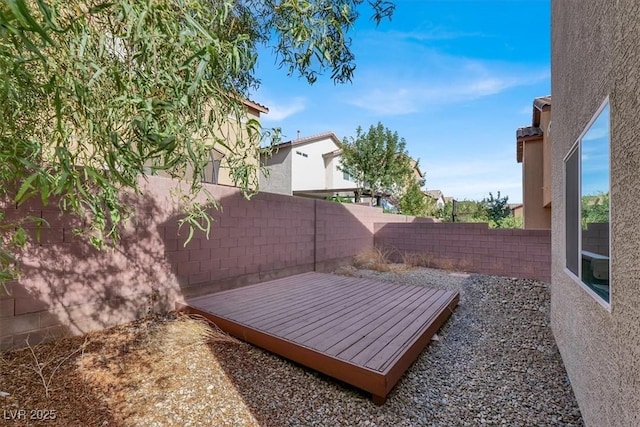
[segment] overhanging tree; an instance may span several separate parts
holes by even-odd
[[[254,69],[260,44],[271,44],[282,68],[313,83],[326,70],[337,84],[351,80],[355,67],[348,31],[358,16],[358,8],[364,0],[245,0],[158,0],[150,1],[128,0],[5,0],[0,6],[0,201],[20,204],[35,196],[46,204],[55,199],[63,210],[87,219],[89,237],[95,246],[117,242],[119,224],[131,213],[120,197],[126,191],[139,192],[139,179],[146,167],[161,171],[190,184],[182,195],[188,227],[208,231],[211,219],[204,204],[196,203],[196,196],[202,191],[201,174],[215,145],[225,145],[232,178],[248,197],[256,190],[258,172],[248,159],[258,155],[263,137],[270,135],[255,121],[248,121],[237,138],[224,134],[230,120],[240,125],[244,112],[242,102],[259,84]],[[27,239],[23,226],[33,218],[10,219],[0,212],[0,282],[13,276],[14,253]],[[394,5],[382,0],[370,0],[376,22],[391,15]]]
[[[406,143],[404,139],[399,137],[397,132],[393,132],[379,123],[375,126],[371,125],[367,132],[363,131],[361,127],[357,128],[355,138],[344,138],[342,146],[342,153],[341,168],[356,180],[359,194],[368,193],[373,197],[387,194],[400,195],[413,178],[413,167],[406,148]]]

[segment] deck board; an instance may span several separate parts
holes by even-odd
[[[369,392],[374,396],[374,401],[381,403],[405,371],[429,343],[431,338],[451,314],[459,299],[458,293],[419,286],[398,285],[364,278],[355,278],[313,272],[301,274],[245,287],[189,299],[178,304],[178,309],[202,315],[232,335]]]
[[[273,312],[269,315],[264,315],[257,317],[243,317],[238,320],[253,322],[260,327],[268,328],[272,330],[274,326],[283,325],[283,320],[288,321],[297,322],[301,319],[307,319],[315,313],[329,313],[332,308],[336,303],[336,299],[341,299],[341,303],[357,301],[367,288],[363,285],[350,286],[345,292],[344,284],[348,283],[348,279],[343,281],[332,284],[337,286],[326,286],[323,295],[323,301],[311,299],[306,295],[301,299],[297,299],[290,301],[286,301],[281,305],[272,308]]]
[[[343,351],[356,344],[361,339],[360,335],[375,339],[382,331],[382,329],[387,321],[396,314],[400,313],[403,309],[414,297],[430,290],[425,288],[414,287],[409,289],[399,289],[400,293],[394,300],[376,303],[366,316],[351,324],[345,324],[345,333],[338,336],[317,337],[317,339],[313,341],[313,345],[317,345],[321,349],[335,355],[342,353]]]
[[[275,331],[299,342],[306,342],[320,336],[320,340],[326,340],[325,336],[331,337],[337,335],[349,325],[360,320],[368,314],[374,313],[380,308],[374,303],[381,299],[389,297],[388,292],[383,286],[379,289],[371,289],[354,305],[345,304],[342,299],[339,303],[334,305],[334,310],[328,313],[321,312],[308,320],[307,324]],[[313,345],[310,341],[307,345]]]

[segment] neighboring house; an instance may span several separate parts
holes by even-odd
[[[552,74],[553,113],[552,180],[552,234],[551,326],[586,426],[640,426],[640,229],[638,203],[640,196],[640,8],[637,0],[583,0],[579,1],[552,1]]]
[[[282,143],[277,146],[275,154],[262,157],[261,163],[269,169],[268,175],[260,174],[260,190],[266,192],[316,198],[323,198],[338,195],[352,198],[357,185],[354,179],[343,171],[340,166],[341,154],[341,142],[333,132],[326,132],[318,135],[300,138]]]
[[[426,196],[431,199],[434,204],[435,204],[436,208],[441,209],[445,207],[446,201],[444,195],[441,190],[428,190],[424,192],[425,196]]]
[[[535,98],[533,105],[533,118],[531,126],[519,128],[516,133],[517,137],[517,162],[522,164],[523,210],[524,229],[551,229],[551,223],[551,96]]]
[[[341,169],[341,142],[334,132],[327,132],[316,135],[299,138],[279,144],[274,155],[262,157],[262,164],[267,167],[269,171],[268,175],[260,174],[260,187],[261,191],[281,194],[315,198],[323,198],[337,196],[353,198],[358,187],[355,179]],[[423,175],[414,159],[410,159],[414,168],[415,179],[422,179]],[[361,198],[362,203],[368,198]]]
[[[235,186],[231,174],[230,166],[228,162],[229,149],[238,150],[247,150],[246,145],[237,143],[238,138],[245,141],[249,138],[245,124],[252,119],[259,121],[261,113],[268,113],[268,108],[253,101],[243,99],[242,104],[244,108],[245,115],[241,120],[240,127],[238,126],[236,118],[230,115],[228,123],[219,130],[220,137],[225,140],[229,148],[218,144],[212,148],[209,154],[210,160],[206,167],[202,177],[202,181],[207,183],[230,186]],[[256,150],[256,155],[252,153],[246,156],[245,161],[257,167],[259,166],[259,157]],[[193,171],[189,166],[185,172],[185,176],[191,176]],[[160,177],[166,175],[161,171],[157,173]]]
[[[211,159],[205,170],[203,182],[221,185],[235,186],[232,178],[230,174],[230,167],[227,161],[228,149],[220,146],[212,150],[210,154]],[[260,115],[268,113],[269,109],[265,106],[250,100],[242,100],[246,115],[242,120],[242,127],[250,119],[260,120]],[[225,131],[227,141],[232,141],[239,136],[243,139],[248,137],[246,129],[242,129],[238,131],[236,122],[234,117],[230,117],[230,125]],[[259,167],[259,156],[257,152],[248,156],[246,160],[255,167]],[[239,150],[244,149],[238,144],[231,144],[231,148]]]
[[[412,168],[413,168],[413,173],[415,180],[419,182],[423,180],[424,178],[424,174],[419,167],[418,161],[413,159],[414,158],[409,158],[410,163]]]
[[[508,204],[508,206],[511,210],[511,212],[512,216],[517,218],[519,217],[523,217],[523,205],[521,204]]]

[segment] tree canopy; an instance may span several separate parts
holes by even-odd
[[[63,210],[88,219],[88,235],[94,245],[117,241],[119,225],[130,213],[120,197],[125,191],[139,192],[139,179],[147,168],[189,182],[189,190],[182,194],[188,227],[208,231],[211,218],[195,199],[202,190],[201,177],[213,146],[227,147],[231,176],[247,197],[257,189],[258,168],[246,160],[259,154],[262,139],[275,135],[251,120],[243,126],[239,136],[224,132],[230,121],[240,124],[245,113],[243,102],[260,83],[254,69],[260,45],[271,45],[278,62],[287,72],[313,82],[325,71],[336,84],[352,80],[355,65],[348,32],[357,18],[363,0],[245,0],[158,0],[150,1],[128,0],[6,0],[0,6],[0,200],[20,204],[35,196],[45,204],[55,200]],[[23,225],[34,218],[9,219],[0,212],[0,281],[12,276],[13,252],[27,240]],[[394,4],[381,0],[369,1],[376,22],[392,15]]]
[[[609,216],[609,209],[610,201],[608,192],[603,192],[595,194],[582,196],[581,201],[581,208],[582,228],[586,229],[590,223],[608,223],[610,219]]]
[[[355,179],[361,193],[370,193],[373,197],[385,194],[394,194],[398,196],[403,193],[413,176],[413,165],[406,149],[406,143],[404,139],[399,137],[397,132],[393,132],[379,123],[375,126],[371,125],[368,131],[364,132],[360,126],[356,129],[356,137],[343,138],[341,168]]]
[[[401,213],[414,216],[426,216],[429,208],[429,203],[427,198],[424,194],[421,187],[424,185],[424,180],[414,180],[409,183],[406,189],[399,200],[398,207]]]
[[[508,205],[508,196],[501,197],[500,191],[498,191],[496,197],[490,191],[489,196],[480,201],[467,200],[451,201],[447,202],[443,208],[439,213],[439,218],[446,222],[453,221],[453,203],[456,202],[455,222],[487,222],[491,228],[522,228],[522,218],[513,218],[511,209]]]
[[[500,197],[500,190],[495,198],[490,191],[488,198],[484,198],[481,202],[481,206],[491,227],[500,228],[503,220],[511,215],[511,210],[508,204],[508,196]]]

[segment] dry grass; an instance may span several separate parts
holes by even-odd
[[[215,425],[257,425],[220,365],[215,352],[230,350],[228,346],[240,348],[246,345],[216,329],[203,320],[172,313],[164,316],[156,316],[81,337],[67,338],[53,342],[3,354],[0,359],[0,391],[9,394],[0,398],[0,404],[5,414],[25,409],[28,417],[30,410],[44,410],[55,415],[55,422],[44,425],[87,426],[106,426],[166,425],[172,425],[171,417],[175,417],[175,425],[182,425],[192,417],[200,417],[198,406],[207,405],[207,412],[217,413],[220,418],[210,420]],[[34,425],[32,419],[12,419],[11,426]]]
[[[418,253],[406,252],[402,254],[402,259],[404,264],[410,267],[433,267],[432,257],[428,254],[424,253]]]
[[[454,271],[466,271],[471,268],[471,264],[468,260],[464,259],[440,258],[436,258],[429,254],[425,253],[406,252],[402,254],[403,264],[413,268],[420,267],[434,268],[443,270]]]
[[[376,247],[359,253],[353,258],[353,266],[349,267],[343,267],[337,270],[336,273],[351,276],[357,274],[357,269],[365,269],[383,272],[400,272],[410,270],[414,268],[423,267],[452,271],[467,271],[471,266],[470,262],[464,259],[441,258],[437,258],[428,253],[412,252],[402,252],[391,249],[384,249]],[[401,263],[394,263],[391,259],[401,259]]]
[[[466,259],[437,258],[428,253],[410,252],[401,252],[391,249],[373,248],[361,252],[356,255],[353,260],[353,266],[339,268],[335,273],[351,276],[357,274],[357,269],[365,269],[383,272],[400,272],[409,270],[414,268],[423,267],[452,271],[465,271],[472,266]],[[392,259],[402,259],[401,263],[394,263]]]
[[[392,271],[392,265],[390,258],[392,251],[375,247],[361,252],[356,255],[353,260],[353,264],[355,268],[360,268],[384,272]]]

